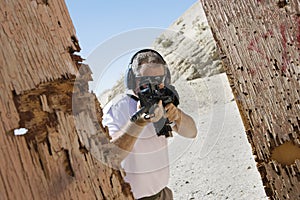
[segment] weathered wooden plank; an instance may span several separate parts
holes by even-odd
[[[118,199],[132,199],[129,186],[123,181],[121,172],[111,167],[115,157],[111,152],[114,147],[109,142],[107,130],[101,125],[102,111],[96,97],[88,91],[88,82],[91,78],[91,73],[87,66],[81,64],[82,58],[73,54],[80,50],[73,25],[63,0],[46,1],[42,0],[29,1],[19,0],[10,1],[0,0],[0,39],[1,43],[0,58],[0,176],[0,199]],[[18,128],[25,128],[29,131],[23,136],[15,136],[13,132]],[[81,103],[77,107],[72,104],[77,101]],[[74,96],[79,97],[74,100]],[[93,130],[93,135],[89,133]]]
[[[300,199],[300,172],[298,167],[300,147],[300,96],[299,92],[300,84],[300,8],[299,1],[295,0],[288,1],[278,0],[280,1],[259,0],[223,1],[201,0],[213,33],[221,54],[223,63],[244,123],[249,141],[251,144],[267,195],[273,199]],[[288,144],[292,145],[291,149]]]

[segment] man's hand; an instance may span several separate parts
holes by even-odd
[[[151,117],[149,118],[151,122],[156,122],[160,120],[161,118],[165,116],[165,110],[162,104],[162,100],[160,100],[157,105],[156,103],[150,110],[150,113],[154,113],[149,115]]]
[[[135,122],[139,125],[144,125],[150,122],[156,122],[160,120],[160,119],[166,115],[165,110],[162,104],[162,103],[161,99],[158,103],[159,104],[154,104],[150,109],[150,114],[142,114],[142,116]],[[139,102],[138,101],[137,108],[138,109],[142,108],[141,107]]]
[[[172,103],[168,104],[165,107],[166,112],[166,116],[169,120],[170,122],[174,122],[180,119],[181,113],[180,109],[179,109]]]

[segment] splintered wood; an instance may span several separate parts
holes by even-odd
[[[248,139],[252,146],[258,169],[261,175],[267,196],[273,199],[300,199],[300,143],[299,139],[300,119],[300,96],[299,92],[300,84],[299,80],[300,76],[300,2],[296,0],[285,1],[281,0],[277,1],[263,0],[241,0],[237,1],[231,0],[227,1],[201,0],[221,55],[222,60],[244,123]]]
[[[115,148],[109,141],[107,130],[101,125],[102,113],[100,105],[95,95],[88,92],[88,82],[91,78],[91,72],[88,66],[81,64],[82,58],[74,53],[81,49],[75,36],[75,31],[71,21],[64,0],[47,1],[43,0],[26,1],[22,0],[6,1],[1,0],[0,13],[0,38],[1,42],[0,65],[0,157],[0,200],[13,199],[125,199],[132,199],[129,185],[123,181],[122,171],[112,167],[118,164],[118,160]],[[23,136],[14,136],[14,129],[24,128],[29,131]]]

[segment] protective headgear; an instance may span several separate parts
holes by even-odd
[[[131,59],[127,70],[126,71],[124,79],[125,83],[125,87],[128,89],[136,89],[136,76],[133,71],[132,66],[132,64],[137,55],[141,53],[148,52],[152,52],[159,56],[164,63],[165,66],[166,64],[166,63],[162,56],[156,51],[151,49],[142,49],[134,54]],[[165,78],[164,85],[169,85],[171,81],[171,77],[170,72],[168,68],[169,67],[165,67],[165,73],[166,77]]]

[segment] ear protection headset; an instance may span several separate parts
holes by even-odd
[[[142,49],[134,54],[131,59],[129,65],[128,69],[126,71],[124,79],[125,83],[125,87],[128,89],[136,89],[136,77],[134,73],[132,68],[132,64],[137,55],[141,53],[148,52],[152,52],[159,56],[161,58],[165,65],[166,65],[166,63],[163,57],[156,51],[152,49]],[[164,83],[165,86],[170,85],[171,79],[170,71],[169,70],[167,66],[165,69],[165,71],[166,77]]]

